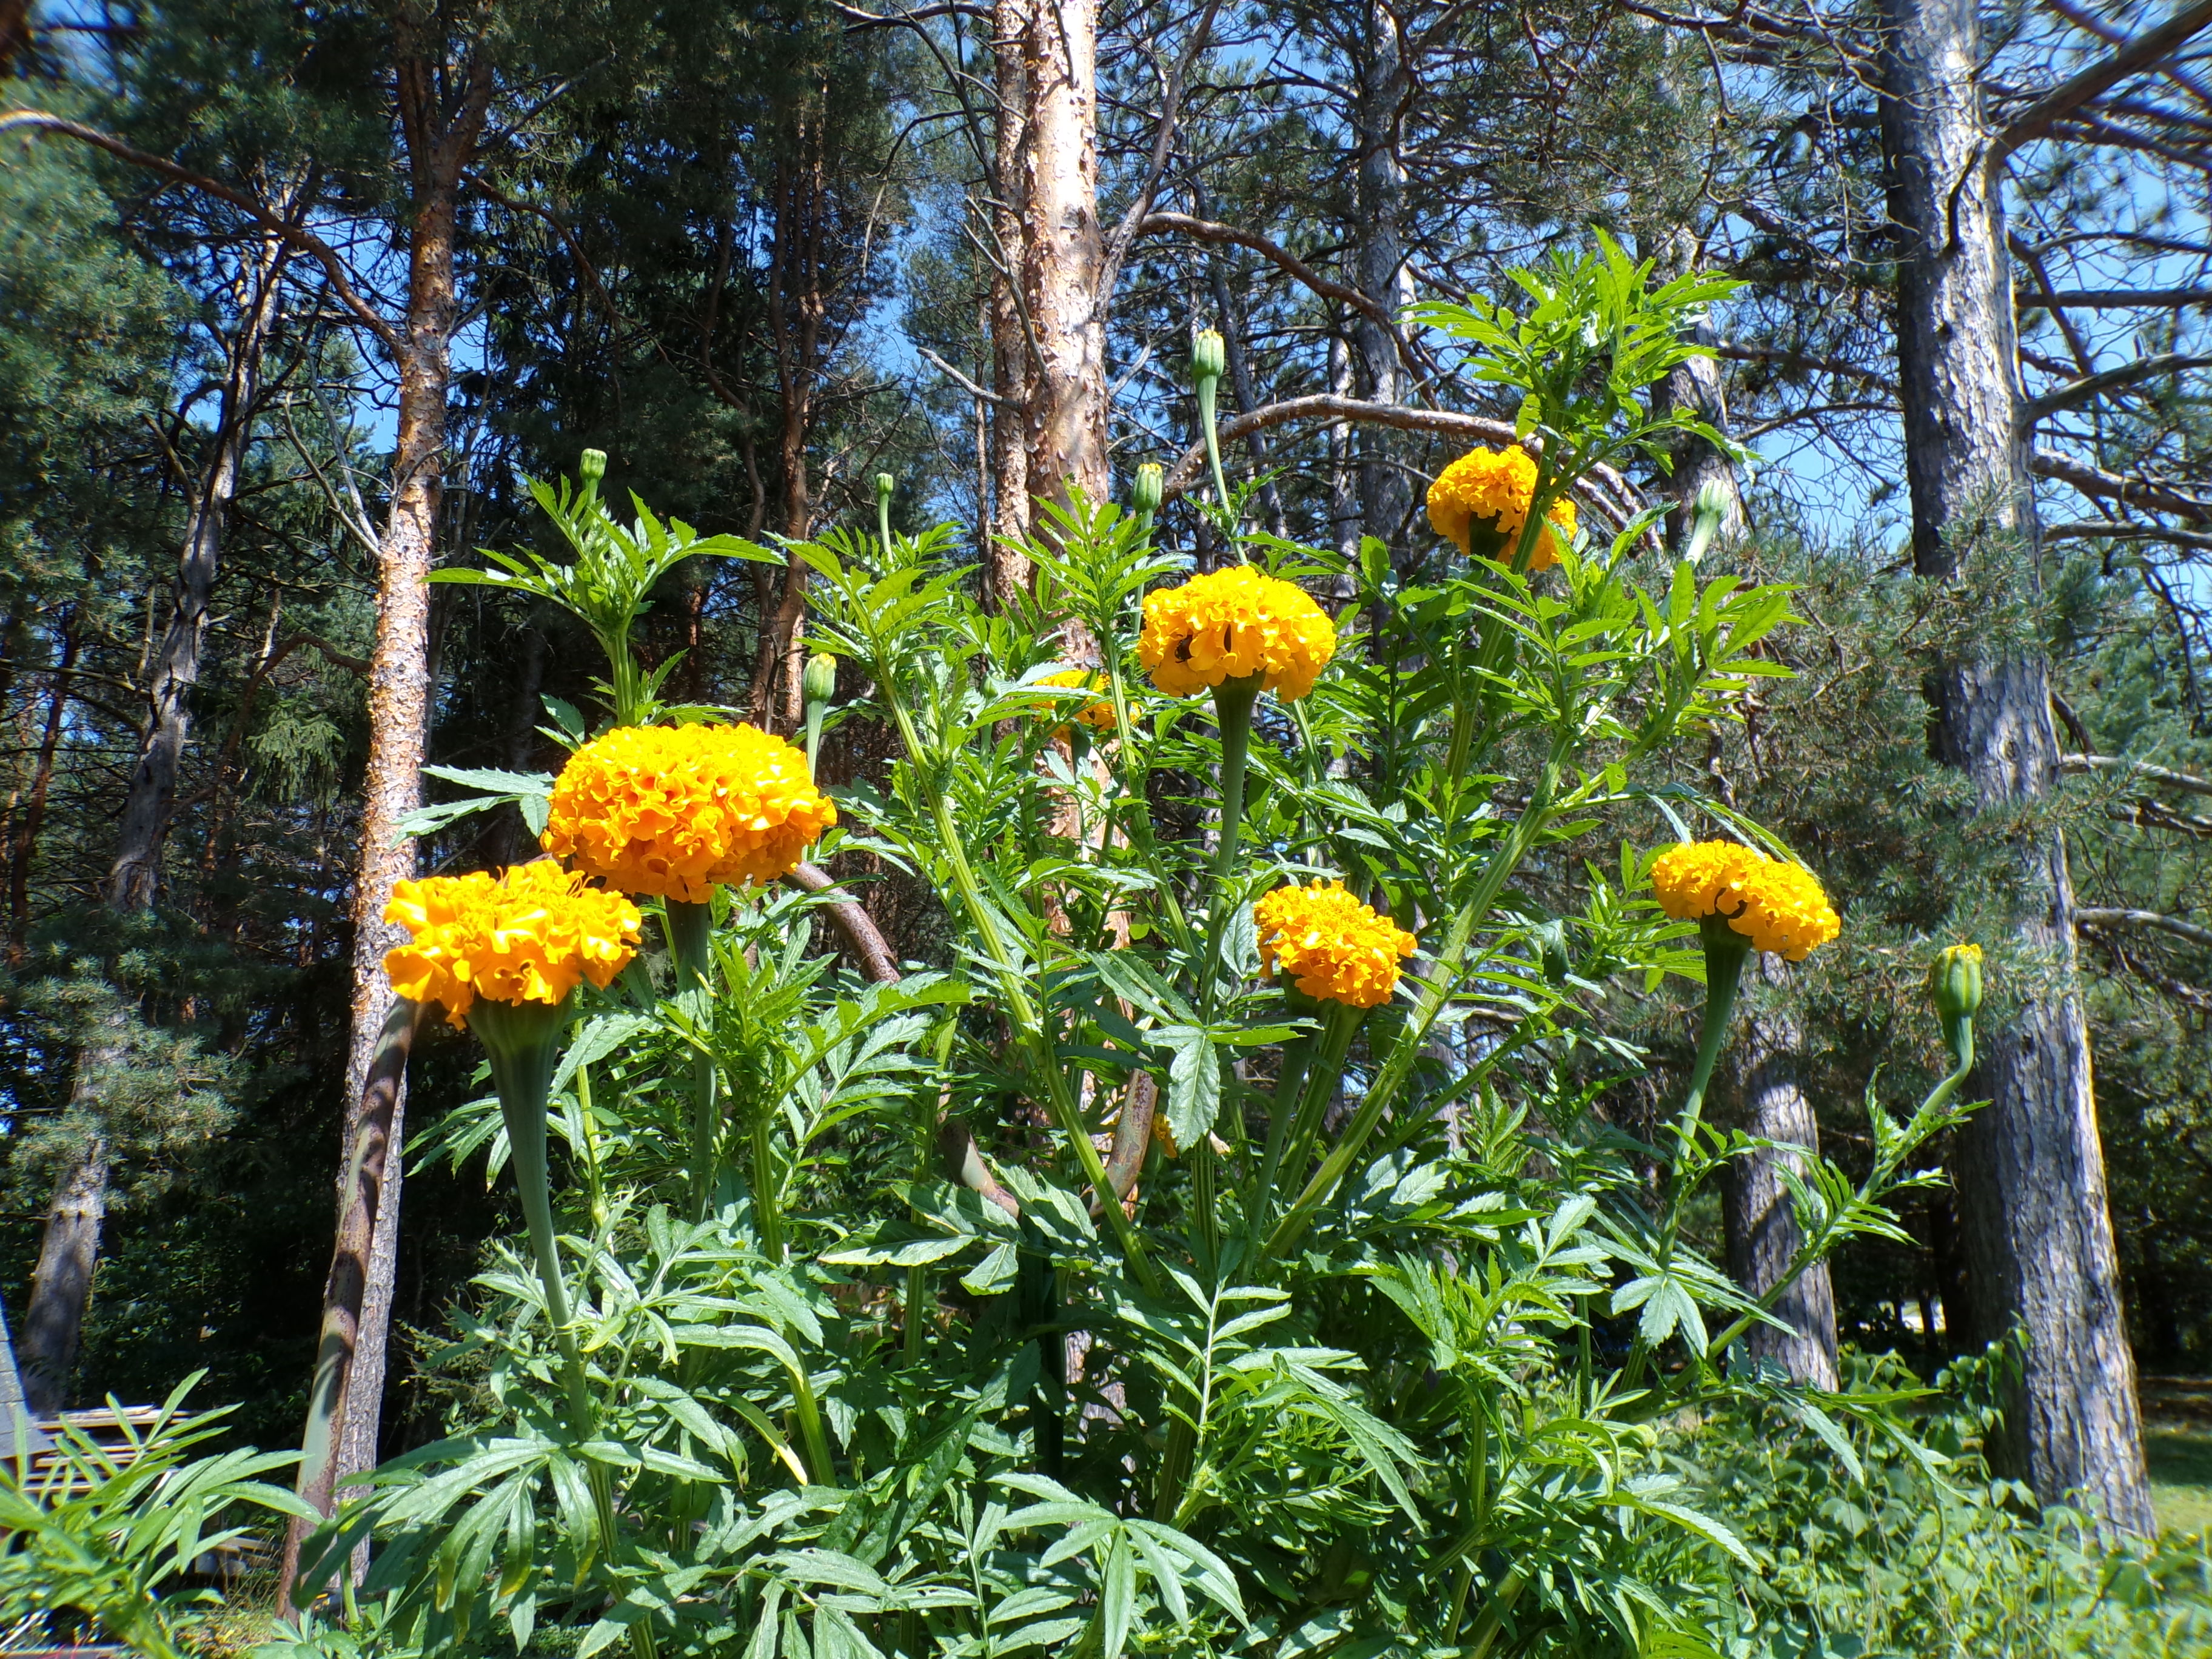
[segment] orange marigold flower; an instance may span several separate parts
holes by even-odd
[[[603,988],[630,963],[640,937],[641,914],[627,896],[586,884],[585,877],[544,860],[509,869],[497,878],[487,872],[397,882],[383,920],[406,927],[412,940],[387,952],[384,966],[396,993],[414,1001],[443,1005],[450,1024],[461,1027],[474,1000],[559,1005],[582,978]]]
[[[1340,883],[1316,880],[1310,886],[1287,885],[1262,896],[1253,907],[1262,959],[1270,972],[1289,976],[1298,990],[1312,997],[1367,1009],[1390,1000],[1401,976],[1400,960],[1413,955],[1418,943],[1413,936],[1352,896]]]
[[[1195,577],[1180,586],[1153,592],[1144,601],[1139,657],[1162,692],[1184,696],[1264,672],[1263,688],[1290,702],[1306,696],[1337,648],[1335,628],[1328,616],[1301,587],[1249,566],[1235,565]]]
[[[796,867],[810,845],[838,820],[835,806],[812,782],[803,751],[751,726],[702,725],[617,728],[586,744],[572,756],[555,784],[542,845],[582,871],[629,892],[704,903],[716,884],[771,881]]]
[[[1098,731],[1112,731],[1117,724],[1115,706],[1109,696],[1101,696],[1076,707],[1061,699],[1054,699],[1042,707],[1046,714],[1063,713],[1074,707],[1074,718]],[[1110,689],[1104,675],[1079,667],[1045,677],[1036,684],[1046,686],[1080,689],[1103,693]],[[1059,726],[1054,735],[1066,735],[1069,728],[1065,724]]]
[[[1504,541],[1499,557],[1510,560],[1526,521],[1534,491],[1538,469],[1534,458],[1516,443],[1499,452],[1480,447],[1449,464],[1431,485],[1426,498],[1430,520],[1436,532],[1469,552],[1474,521],[1485,521]],[[1531,551],[1527,568],[1532,574],[1558,562],[1562,546],[1553,528],[1545,530]],[[1564,496],[1552,504],[1546,515],[1550,525],[1571,538],[1578,524],[1574,501]]]
[[[1800,962],[1814,949],[1838,937],[1840,923],[1817,878],[1800,865],[1775,860],[1738,843],[1715,841],[1678,845],[1660,854],[1651,868],[1655,894],[1664,913],[1678,921],[1723,916],[1732,930],[1748,938],[1756,949]]]

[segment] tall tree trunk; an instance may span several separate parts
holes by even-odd
[[[73,614],[64,614],[58,623],[60,649],[29,789],[9,847],[9,957],[19,961],[28,936],[30,883],[40,836],[43,826],[79,643]]]
[[[1685,434],[1674,445],[1669,491],[1675,503],[1667,520],[1669,539],[1679,546],[1686,532],[1691,509],[1708,484],[1720,490],[1725,507],[1718,533],[1723,540],[1741,535],[1746,526],[1741,483],[1735,464],[1725,453],[1704,439]],[[1724,368],[1717,356],[1701,356],[1685,360],[1664,377],[1656,400],[1660,409],[1689,410],[1723,434],[1729,431]],[[1660,276],[1670,281],[1696,270],[1702,259],[1696,234],[1682,226],[1674,232],[1659,254]],[[1694,343],[1710,348],[1718,342],[1710,320],[1701,317],[1690,337]]]
[[[2056,966],[2057,983],[1986,1036],[1976,1087],[1992,1100],[1961,1130],[1954,1169],[1972,1291],[1972,1334],[1986,1340],[2021,1324],[2027,1335],[2025,1379],[1997,1455],[2046,1501],[2080,1493],[2116,1526],[2147,1534],[2154,1529],[2095,1113],[2087,1026],[2075,978],[2072,891],[2063,836],[2051,828],[2028,827],[2014,840],[2017,947]],[[1999,180],[1990,170],[1979,106],[1978,21],[1973,0],[1883,0],[1881,123],[1899,264],[1899,352],[1916,568],[1927,578],[1949,580],[1975,535],[2033,538]],[[2059,775],[2045,657],[2029,647],[1942,662],[1929,682],[1937,755],[1971,776],[1982,809],[2006,815],[2051,793]]]
[[[768,319],[776,364],[781,416],[779,459],[784,492],[783,534],[795,540],[805,538],[811,528],[813,503],[807,455],[826,302],[823,283],[823,244],[828,231],[823,98],[802,105],[791,135],[792,153],[777,169],[774,242],[767,302]],[[801,687],[808,566],[795,552],[788,561],[777,603],[764,632],[753,696],[757,716],[765,729],[795,732],[803,714]]]
[[[1098,291],[1103,252],[1097,204],[1097,0],[1036,0],[1033,20],[1024,36],[1023,62],[1029,113],[1020,161],[1026,236],[1023,254],[1023,289],[1035,349],[1027,403],[1028,489],[1033,499],[1066,504],[1077,489],[1096,503],[1109,494],[1104,338],[1109,298]]]
[[[340,1170],[362,1167],[361,1149],[381,1109],[378,1059],[393,1000],[381,963],[397,933],[382,918],[396,883],[415,873],[415,848],[398,824],[418,805],[429,713],[431,609],[428,580],[435,554],[446,464],[451,337],[457,316],[455,263],[459,184],[480,138],[493,84],[489,62],[477,56],[447,74],[436,19],[408,7],[396,29],[398,102],[410,181],[407,303],[398,363],[399,393],[391,499],[380,547],[377,624],[368,680],[370,739],[352,903],[352,1003]],[[372,1254],[352,1364],[358,1369],[343,1390],[345,1420],[333,1485],[374,1464],[392,1262]],[[398,1227],[398,1206],[391,1190],[382,1190],[376,1210],[379,1225]],[[394,1158],[385,1165],[387,1187],[399,1164]],[[301,1468],[302,1488],[321,1472]],[[338,1194],[341,1216],[355,1195]],[[392,1110],[404,1103],[403,1076]]]
[[[118,911],[151,908],[158,893],[161,851],[172,823],[179,770],[191,732],[191,696],[198,680],[215,584],[259,398],[263,356],[280,313],[280,284],[289,246],[273,235],[263,238],[260,256],[241,272],[236,288],[238,322],[232,338],[211,455],[191,505],[169,613],[149,668],[147,716],[119,823],[118,848],[107,884],[107,901]]]
[[[1755,1009],[1743,1022],[1733,1052],[1740,1098],[1737,1127],[1753,1136],[1819,1152],[1819,1129],[1813,1106],[1800,1084],[1797,1059],[1803,1039],[1795,1020],[1783,1009]],[[1723,1190],[1729,1275],[1750,1294],[1763,1295],[1781,1279],[1803,1240],[1777,1165],[1785,1158],[1792,1169],[1802,1169],[1803,1159],[1794,1155],[1765,1152],[1730,1163]],[[1800,1278],[1771,1311],[1792,1328],[1790,1334],[1755,1324],[1744,1339],[1753,1357],[1771,1360],[1797,1380],[1829,1390],[1837,1387],[1837,1328],[1832,1290],[1827,1267],[1820,1263]],[[1759,971],[1774,994],[1781,994],[1786,976],[1771,957],[1762,957]]]
[[[1027,537],[1031,521],[1026,418],[1032,373],[1022,281],[1026,261],[1028,210],[1024,155],[1028,143],[1030,96],[1024,46],[1035,25],[1034,0],[997,0],[992,46],[996,115],[992,175],[989,328],[993,348],[994,403],[990,416],[994,516],[985,555],[987,599],[995,608],[1028,588],[1030,574],[1027,559],[1004,544]]]
[[[1384,0],[1369,0],[1365,47],[1355,100],[1355,132],[1358,149],[1356,192],[1358,283],[1364,293],[1394,313],[1410,298],[1403,241],[1406,180],[1400,146],[1399,107],[1407,88],[1402,49],[1395,17]],[[1358,430],[1358,492],[1364,532],[1385,540],[1399,556],[1413,505],[1409,481],[1388,453],[1387,428],[1366,425]],[[1363,311],[1352,317],[1352,330],[1360,390],[1371,400],[1390,404],[1401,402],[1404,390],[1397,343],[1392,331]]]
[[[258,400],[263,356],[279,314],[279,283],[289,253],[283,240],[268,234],[238,273],[233,293],[239,320],[228,343],[227,371],[210,454],[193,491],[167,618],[148,665],[148,708],[136,762],[120,813],[118,847],[106,885],[106,902],[118,913],[150,908],[158,895],[160,860],[172,823],[179,771],[191,733],[191,696],[198,680],[214,588]],[[40,1343],[38,1395],[58,1401],[65,1389],[96,1267],[107,1194],[89,1189],[107,1178],[113,1151],[106,1135],[94,1135],[63,1178],[50,1210],[38,1274],[26,1321],[27,1338]],[[78,1054],[71,1106],[97,1122],[101,1108],[96,1080],[107,1068],[109,1048],[96,1034]]]
[[[52,1416],[63,1410],[97,1262],[107,1202],[109,1158],[105,1137],[90,1135],[60,1180],[48,1210],[24,1322],[21,1352],[26,1402],[34,1416]]]

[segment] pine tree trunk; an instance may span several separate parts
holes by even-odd
[[[1031,374],[1022,286],[1027,243],[1024,150],[1027,143],[1029,95],[1024,48],[1035,21],[1031,0],[997,0],[992,42],[996,112],[992,177],[994,199],[989,211],[993,258],[989,268],[988,318],[994,358],[994,392],[989,423],[994,509],[993,539],[985,554],[987,599],[996,609],[1030,586],[1028,560],[1003,544],[1029,535],[1030,512],[1026,421]]]
[[[1741,1098],[1736,1127],[1752,1136],[1796,1146],[1817,1157],[1820,1144],[1817,1118],[1797,1075],[1803,1035],[1786,1012],[1760,1009],[1745,1018],[1732,1053]],[[1803,1158],[1768,1150],[1730,1163],[1723,1188],[1729,1275],[1748,1293],[1761,1297],[1782,1279],[1804,1240],[1777,1168],[1784,1159],[1794,1170],[1803,1167]],[[1831,1390],[1838,1384],[1836,1318],[1830,1272],[1824,1262],[1806,1272],[1771,1310],[1795,1334],[1754,1324],[1744,1340],[1753,1357],[1772,1361],[1795,1379]],[[1769,987],[1778,991],[1784,976],[1770,957],[1760,961]]]
[[[1960,1132],[1954,1172],[1978,1340],[2025,1328],[2025,1384],[1996,1453],[2047,1502],[2079,1493],[2115,1525],[2145,1534],[2154,1530],[2095,1113],[2087,1035],[2075,973],[2071,884],[2062,835],[2031,826],[2014,841],[2018,948],[2055,964],[2057,985],[1986,1031],[1974,1091],[1991,1098]],[[1988,169],[1976,73],[1980,51],[1974,0],[1883,0],[1881,128],[1899,260],[1898,342],[1916,568],[1929,579],[1950,579],[1973,535],[2033,538],[1999,180]],[[2007,814],[2051,793],[2059,776],[2045,657],[2030,645],[1939,664],[1929,682],[1938,757],[1967,772],[1984,810]]]
[[[1719,448],[1702,438],[1685,434],[1673,447],[1669,491],[1675,503],[1667,520],[1669,540],[1679,545],[1685,536],[1691,511],[1702,491],[1711,485],[1719,491],[1725,507],[1718,534],[1723,540],[1739,536],[1746,527],[1741,489],[1735,463]],[[1668,373],[1661,385],[1656,404],[1662,410],[1688,410],[1725,434],[1729,430],[1723,366],[1715,356],[1690,357]],[[1696,270],[1701,262],[1697,238],[1687,227],[1677,228],[1658,255],[1658,277],[1670,281]],[[1717,338],[1709,319],[1700,318],[1691,337],[1696,344],[1711,348]]]
[[[280,285],[288,246],[273,236],[264,239],[260,258],[241,272],[237,289],[239,319],[230,346],[212,453],[191,505],[168,617],[149,671],[148,714],[119,823],[118,848],[106,885],[109,903],[119,911],[150,908],[159,890],[161,854],[171,824],[179,771],[191,734],[192,692],[197,686],[222,547],[259,400],[262,358],[280,312]]]
[[[1369,0],[1365,52],[1355,98],[1355,130],[1358,149],[1356,193],[1358,283],[1363,292],[1394,313],[1410,298],[1404,250],[1405,171],[1400,150],[1399,112],[1407,82],[1395,18],[1382,0]],[[1382,538],[1402,558],[1412,505],[1410,482],[1388,453],[1386,428],[1366,425],[1358,429],[1358,495],[1364,532]],[[1405,390],[1395,337],[1376,319],[1363,312],[1354,313],[1352,327],[1361,391],[1371,400],[1392,404],[1402,400]]]
[[[1023,44],[1028,122],[1020,150],[1025,236],[1023,288],[1034,345],[1027,407],[1027,487],[1033,499],[1065,503],[1076,489],[1097,503],[1110,490],[1103,333],[1110,298],[1097,292],[1103,252],[1097,207],[1097,0],[1035,0],[1036,12]]]
[[[84,1315],[88,1305],[107,1204],[108,1147],[103,1136],[89,1137],[60,1180],[48,1211],[23,1326],[20,1352],[26,1402],[33,1416],[50,1417],[64,1409]]]
[[[435,556],[446,459],[451,337],[456,318],[455,260],[459,185],[480,138],[492,84],[489,63],[477,57],[449,77],[441,72],[441,47],[428,37],[432,21],[410,9],[404,14],[398,42],[398,105],[411,181],[407,302],[398,364],[399,394],[392,494],[380,552],[377,625],[368,674],[368,724],[371,733],[351,913],[353,935],[351,1024],[340,1169],[353,1169],[380,1106],[374,1066],[393,1000],[381,963],[398,932],[382,920],[395,884],[415,874],[414,843],[399,834],[398,823],[418,805],[429,714],[431,612],[428,579]],[[386,1328],[370,1316],[380,1307],[387,1320],[393,1260],[372,1255],[353,1364],[358,1369],[343,1391],[345,1417],[334,1484],[374,1464]],[[392,1190],[379,1193],[378,1223],[397,1228],[399,1211]],[[458,88],[452,108],[440,96],[447,86]],[[302,1488],[320,1474],[302,1467]],[[340,1193],[341,1215],[353,1195]]]
[[[73,616],[65,614],[59,622],[60,651],[27,799],[9,846],[9,957],[11,962],[19,960],[28,936],[30,883],[52,783],[79,644]]]

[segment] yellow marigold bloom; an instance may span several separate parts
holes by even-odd
[[[1352,896],[1340,884],[1316,880],[1308,887],[1289,884],[1266,895],[1255,904],[1254,914],[1262,958],[1269,971],[1291,977],[1298,990],[1310,996],[1367,1009],[1389,1000],[1400,979],[1400,960],[1413,954],[1416,938]]]
[[[1536,483],[1537,463],[1522,446],[1514,443],[1501,452],[1479,447],[1449,465],[1432,484],[1426,497],[1430,520],[1436,532],[1469,552],[1474,521],[1486,520],[1505,541],[1502,557],[1509,559],[1527,520]],[[1532,549],[1527,568],[1532,574],[1558,562],[1561,549],[1558,536],[1547,528]],[[1574,501],[1564,496],[1553,503],[1546,515],[1551,526],[1571,537],[1578,524]]]
[[[582,978],[603,988],[630,963],[640,937],[641,914],[627,896],[587,885],[584,877],[547,860],[511,868],[497,878],[487,872],[397,882],[383,920],[406,927],[412,941],[387,951],[384,966],[396,993],[413,1001],[441,1003],[457,1028],[477,997],[497,1002],[560,1004]]]
[[[811,843],[837,820],[835,806],[814,785],[802,750],[748,724],[702,726],[629,727],[611,730],[575,751],[556,781],[542,845],[584,872],[627,892],[704,903],[716,884],[771,881],[795,868]]]
[[[1703,842],[1677,845],[1659,855],[1651,869],[1655,894],[1664,913],[1678,920],[1697,920],[1713,915],[1725,918],[1732,930],[1747,937],[1756,949],[1800,962],[1814,949],[1837,938],[1841,926],[1817,878],[1801,866],[1772,859],[1733,842]]]
[[[1046,677],[1036,683],[1045,686],[1074,688],[1105,693],[1109,689],[1109,683],[1103,675],[1078,667]],[[1102,696],[1075,708],[1074,718],[1098,731],[1112,731],[1116,726],[1115,708],[1109,697]],[[1044,706],[1047,713],[1058,713],[1067,710],[1073,705],[1056,698]],[[1062,724],[1055,735],[1065,734],[1069,728]]]
[[[1182,696],[1231,681],[1264,672],[1263,688],[1290,702],[1306,696],[1336,651],[1336,633],[1330,617],[1302,588],[1249,566],[1238,565],[1202,574],[1176,588],[1155,591],[1144,602],[1139,656],[1161,691]]]

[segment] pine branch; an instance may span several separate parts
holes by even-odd
[[[2064,754],[2060,758],[2061,771],[2071,775],[2084,775],[2094,772],[2114,773],[2130,776],[2170,788],[2212,796],[2212,781],[2125,757],[2091,754]]]
[[[0,133],[17,128],[70,137],[133,165],[225,202],[249,216],[258,225],[301,248],[324,267],[339,299],[397,357],[405,355],[406,341],[394,324],[371,307],[352,287],[343,258],[325,242],[301,227],[272,213],[264,204],[218,181],[135,148],[110,135],[74,121],[36,110],[17,109],[0,112]]]
[[[2112,927],[2162,932],[2200,945],[2212,945],[2212,929],[2184,919],[2142,909],[2078,907],[2073,912],[2075,922],[2094,927]]]
[[[2212,364],[2212,357],[2177,353],[2161,353],[2095,374],[2085,375],[2023,404],[2019,416],[2025,427],[2047,416],[2141,381]]]
[[[2192,0],[2160,24],[2065,81],[2025,109],[1990,141],[1989,164],[1996,167],[2021,145],[2045,135],[2049,129],[2122,81],[2157,64],[2212,21],[2212,0]]]

